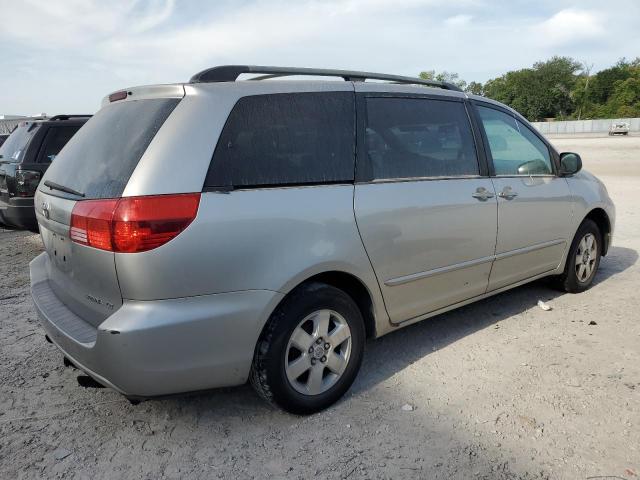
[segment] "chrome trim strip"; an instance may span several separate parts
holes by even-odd
[[[404,320],[397,322],[391,322],[392,325],[396,327],[403,327],[435,316],[475,302],[495,295],[511,289],[550,275],[557,271],[557,268],[556,268],[519,281],[494,290],[488,291],[483,294],[473,297],[451,305]]]
[[[494,259],[494,255],[473,260],[434,269],[428,271],[420,272],[395,278],[385,281],[385,285],[390,286],[395,286],[426,278],[444,273],[448,273],[454,271],[482,264],[492,262]]]
[[[557,239],[555,240],[549,241],[537,244],[530,246],[517,249],[495,255],[495,259],[500,260],[521,254],[528,253],[537,250],[561,244],[567,242],[562,239]]]
[[[536,178],[557,178],[558,176],[559,175],[551,174],[502,174],[498,175],[493,175],[492,178],[527,178],[531,177]]]
[[[389,178],[391,179],[378,179],[363,181],[356,181],[355,185],[365,185],[384,184],[395,183],[418,182],[443,181],[448,180],[471,180],[488,179],[488,176],[476,175],[461,175],[459,176],[449,176],[427,177]]]
[[[385,285],[391,287],[400,285],[423,279],[437,275],[479,265],[497,260],[500,260],[514,256],[565,243],[567,242],[562,239],[558,239],[549,241],[499,254],[459,263],[426,271],[415,273],[390,279],[385,281]]]

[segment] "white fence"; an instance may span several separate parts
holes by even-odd
[[[618,119],[604,119],[590,120],[568,121],[534,122],[532,123],[542,134],[566,134],[595,133],[608,132],[612,123],[622,121],[629,123],[631,132],[640,132],[640,118],[622,118]]]

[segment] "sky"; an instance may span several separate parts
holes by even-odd
[[[288,0],[0,0],[0,114],[24,114],[95,113],[106,94],[133,85],[185,82],[196,72],[215,65],[247,64],[351,69],[414,76],[425,70],[457,72],[465,81],[485,81],[514,69],[524,68],[555,55],[566,55],[593,67],[593,72],[606,68],[622,57],[630,59],[640,56],[640,1],[566,0]]]

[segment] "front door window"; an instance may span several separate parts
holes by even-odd
[[[479,106],[478,109],[488,140],[496,176],[541,175],[553,175],[552,163],[548,147],[528,128],[511,115],[491,108]]]

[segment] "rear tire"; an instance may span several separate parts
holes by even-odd
[[[310,283],[293,291],[272,314],[257,343],[250,379],[252,385],[260,396],[269,402],[289,412],[297,414],[308,414],[325,409],[342,397],[351,386],[359,370],[362,360],[365,338],[364,322],[361,313],[352,298],[341,290],[323,283]]]
[[[564,273],[555,279],[556,287],[569,293],[580,293],[590,288],[592,284],[600,263],[603,241],[602,235],[596,223],[589,219],[585,219],[578,229],[572,243],[568,253]]]

